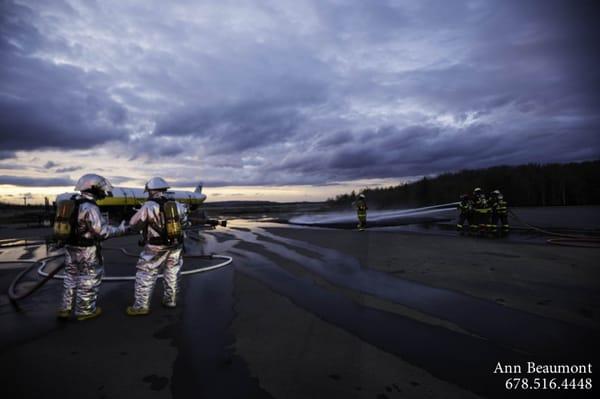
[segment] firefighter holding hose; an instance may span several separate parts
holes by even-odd
[[[456,225],[457,229],[461,234],[465,232],[465,223],[469,223],[469,228],[471,228],[473,223],[473,218],[472,214],[473,210],[473,205],[470,199],[468,194],[464,194],[460,196],[460,201],[457,207],[459,213],[458,220]]]
[[[357,212],[358,223],[357,227],[359,231],[363,231],[366,227],[367,215],[367,210],[368,208],[365,195],[361,193],[358,197],[357,202],[356,200],[355,205]]]
[[[491,193],[492,224],[492,227],[495,234],[498,230],[498,223],[502,224],[501,225],[501,233],[505,234],[509,232],[510,228],[508,221],[508,205],[504,198],[502,194],[499,190],[496,190]]]
[[[146,183],[145,190],[148,194],[148,199],[130,220],[130,225],[132,230],[141,232],[143,237],[141,243],[144,247],[138,259],[134,293],[134,304],[126,308],[126,313],[131,316],[145,315],[149,314],[151,298],[159,271],[163,272],[163,294],[162,303],[164,307],[175,308],[178,290],[178,281],[183,261],[182,255],[183,247],[183,232],[182,227],[186,222],[186,209],[182,204],[169,199],[166,195],[169,185],[162,177],[153,177]]]
[[[480,187],[474,189],[473,194],[473,209],[475,218],[475,222],[478,228],[480,234],[485,234],[491,227],[491,209],[485,196]]]

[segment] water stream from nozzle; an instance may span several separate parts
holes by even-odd
[[[395,220],[405,218],[445,212],[454,210],[458,202],[449,203],[423,207],[397,210],[375,211],[368,212],[368,220],[372,222],[375,221],[379,222]],[[294,217],[288,221],[292,224],[313,225],[339,223],[352,223],[356,221],[356,212],[333,212],[324,214],[312,215],[305,215]]]

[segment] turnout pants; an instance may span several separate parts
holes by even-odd
[[[476,210],[475,212],[476,222],[475,222],[478,227],[480,233],[484,233],[490,229],[491,227],[491,215],[489,212],[485,211]]]
[[[162,271],[163,275],[163,303],[168,305],[175,306],[178,289],[178,280],[181,268],[183,264],[182,251],[182,247],[173,247],[147,244],[141,253],[136,268],[137,268],[135,284],[135,298],[133,307],[136,309],[149,309],[152,295],[158,274]]]
[[[366,212],[359,212],[357,213],[358,221],[358,226],[356,226],[360,229],[362,229],[366,227],[366,222],[367,216]]]
[[[509,232],[508,215],[505,213],[502,214],[493,214],[492,218],[492,222],[494,231],[497,231],[498,224],[499,222],[501,223],[501,227],[503,232]]]
[[[88,315],[95,313],[98,294],[103,274],[103,269],[101,256],[99,250],[96,246],[87,247],[65,246],[65,277],[63,281],[63,292],[61,304],[61,310],[71,311],[74,307],[74,312],[76,316]]]
[[[464,231],[465,229],[465,223],[469,223],[469,227],[472,227],[472,221],[471,223],[472,218],[469,214],[465,213],[460,213],[458,217],[457,225],[456,226],[458,231]]]

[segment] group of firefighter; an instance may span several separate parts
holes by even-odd
[[[138,209],[127,224],[123,221],[118,227],[110,225],[102,215],[96,202],[112,195],[113,187],[107,179],[97,174],[86,174],[80,178],[75,187],[80,193],[62,201],[58,205],[54,228],[54,235],[58,244],[64,247],[65,267],[62,298],[57,317],[66,320],[74,316],[80,321],[95,318],[101,314],[101,308],[96,305],[104,270],[101,246],[101,241],[130,232],[138,232],[142,234],[140,245],[144,247],[139,256],[136,268],[133,305],[126,308],[126,314],[130,316],[140,316],[149,314],[152,295],[159,273],[162,273],[163,287],[162,306],[169,308],[176,307],[179,275],[183,264],[183,237],[182,226],[187,223],[185,206],[171,199],[167,196],[168,184],[162,177],[153,177],[145,184],[145,191],[148,195],[147,201]]]
[[[456,227],[462,233],[475,233],[483,235],[494,234],[507,234],[510,229],[508,222],[508,206],[502,194],[499,190],[494,190],[487,197],[481,188],[475,188],[472,195],[464,194],[460,197],[460,201],[458,205],[459,216]],[[366,228],[367,212],[367,207],[365,195],[361,193],[358,197],[354,204],[357,214],[358,223],[357,228],[360,232]]]
[[[501,192],[497,190],[492,191],[487,197],[480,187],[474,189],[472,195],[464,194],[460,197],[460,201],[458,205],[459,216],[456,227],[459,232],[463,233],[475,233],[483,235],[494,234],[507,234],[510,229],[508,222],[508,206]]]

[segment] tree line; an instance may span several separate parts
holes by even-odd
[[[600,160],[587,162],[559,164],[531,164],[516,166],[497,166],[484,169],[470,170],[442,174],[435,177],[424,177],[417,181],[400,185],[380,188],[367,188],[359,192],[365,194],[370,208],[390,208],[400,206],[424,206],[458,201],[461,194],[470,194],[475,187],[480,187],[486,194],[496,189],[500,190],[510,206],[555,206],[578,205],[600,205],[600,185],[598,181],[600,174]],[[355,201],[358,194],[354,191],[349,194],[343,194],[327,200],[328,205],[335,207],[346,207]]]

